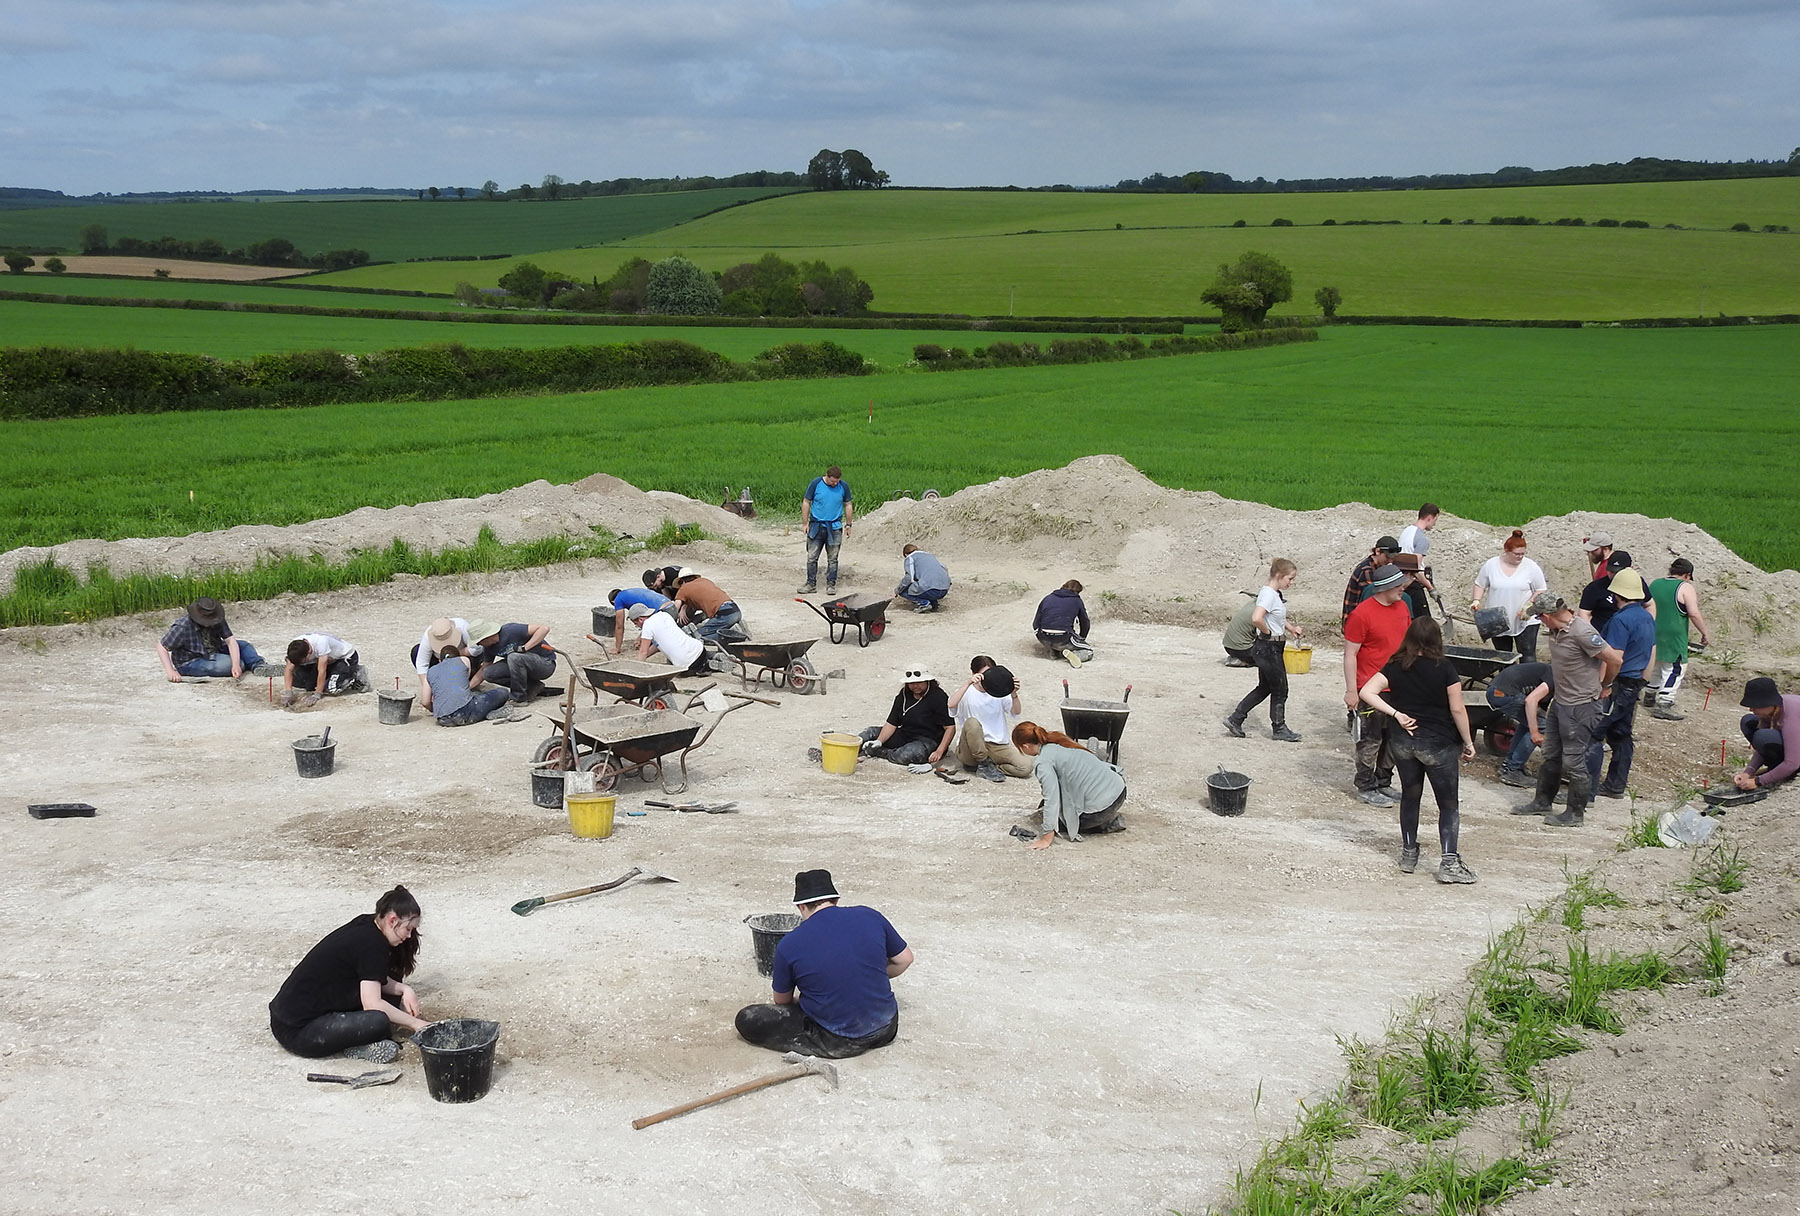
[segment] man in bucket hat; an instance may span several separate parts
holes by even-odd
[[[736,1031],[749,1043],[780,1052],[795,1052],[825,1058],[848,1058],[894,1042],[898,1027],[898,1007],[890,983],[913,963],[913,951],[880,912],[864,906],[841,906],[830,872],[819,868],[796,874],[794,902],[802,921],[776,945],[771,976],[774,1003],[746,1006],[735,1016]]]
[[[865,755],[904,765],[926,764],[935,765],[943,759],[953,742],[955,726],[949,707],[947,695],[928,668],[916,665],[903,672],[903,688],[896,695],[884,724],[866,728],[860,732]]]
[[[1542,816],[1546,825],[1562,827],[1580,827],[1594,788],[1586,759],[1602,720],[1603,708],[1624,655],[1606,642],[1590,623],[1579,619],[1574,608],[1555,592],[1543,591],[1532,600],[1527,610],[1540,619],[1547,633],[1554,687],[1550,711],[1541,729],[1531,714],[1525,722],[1543,751],[1533,800],[1513,808],[1513,814]],[[1554,814],[1552,803],[1566,767],[1570,779],[1565,811]]]
[[[258,675],[278,674],[284,669],[264,662],[254,646],[236,637],[227,623],[221,604],[213,597],[200,597],[189,605],[184,616],[173,623],[159,641],[157,648],[159,658],[169,682],[180,682],[185,677],[241,677],[247,672]]]
[[[419,685],[418,701],[421,709],[433,709],[433,693],[429,679],[429,671],[451,650],[464,651],[473,643],[468,634],[468,621],[462,618],[441,617],[434,620],[428,625],[410,654]]]
[[[1734,776],[1735,787],[1745,791],[1771,787],[1791,778],[1800,770],[1800,696],[1781,694],[1774,680],[1760,676],[1747,682],[1740,705],[1752,711],[1741,719],[1740,728],[1752,751],[1745,769]]]

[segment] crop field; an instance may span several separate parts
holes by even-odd
[[[886,368],[910,362],[914,345],[925,341],[970,348],[1002,340],[1045,343],[1057,335],[986,330],[980,332],[741,327],[570,325],[429,321],[33,303],[0,300],[0,339],[5,345],[116,348],[201,354],[233,360],[268,353],[327,349],[356,354],[396,348],[455,343],[478,348],[536,348],[665,340],[689,342],[743,362],[779,344],[833,341]],[[419,307],[431,306],[448,302],[417,300]]]
[[[1099,365],[638,390],[536,398],[8,423],[9,460],[0,476],[0,549],[78,537],[176,534],[248,522],[295,523],[352,509],[492,492],[541,477],[564,483],[598,471],[709,500],[721,485],[751,483],[766,509],[797,510],[797,494],[824,463],[842,463],[865,504],[931,487],[943,492],[1105,451],[1125,456],[1158,482],[1305,510],[1357,499],[1401,511],[1428,495],[1462,514],[1503,524],[1585,508],[1691,520],[1764,568],[1800,567],[1800,541],[1787,523],[1800,482],[1793,460],[1756,460],[1800,443],[1800,419],[1791,408],[1791,368],[1800,365],[1800,329],[1788,326],[1699,331],[1394,329],[1328,329],[1319,342],[1267,350]]]
[[[785,190],[735,188],[529,203],[493,203],[447,198],[434,202],[396,201],[144,203],[102,207],[54,207],[0,212],[0,245],[80,251],[80,229],[95,222],[105,226],[113,240],[125,235],[151,240],[166,235],[184,239],[215,238],[232,248],[280,235],[306,252],[361,247],[377,260],[522,253],[550,248],[601,243],[668,228],[718,208],[779,195]]]
[[[1341,289],[1347,314],[1582,319],[1800,312],[1800,177],[1739,182],[1309,195],[1179,196],[913,192],[796,195],[768,205],[710,215],[672,232],[648,233],[604,249],[540,251],[531,259],[579,277],[605,276],[632,253],[655,260],[678,250],[714,271],[770,251],[850,265],[875,288],[877,310],[943,311],[986,315],[1189,315],[1207,310],[1197,297],[1216,266],[1251,248],[1274,254],[1295,272],[1295,311],[1310,312],[1312,291],[1328,283]],[[491,285],[510,262],[370,267],[323,276],[322,282],[446,292],[460,279]],[[1646,220],[1647,229],[1552,226],[1564,217]],[[1536,227],[1488,225],[1492,215],[1534,215],[1545,222]],[[1728,231],[1736,223],[1788,225],[1793,234]],[[1349,225],[1351,219],[1403,219],[1398,225]],[[1275,217],[1293,220],[1294,227],[1269,227]]]
[[[82,297],[222,301],[328,308],[449,310],[456,307],[453,300],[292,286],[252,282],[207,282],[131,277],[54,276],[34,272],[22,276],[0,275],[0,290]],[[7,344],[22,344],[7,338]],[[311,282],[310,275],[299,282]]]

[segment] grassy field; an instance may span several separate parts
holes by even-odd
[[[1398,512],[1429,495],[1458,513],[1503,524],[1579,509],[1638,512],[1693,521],[1765,568],[1800,566],[1800,539],[1787,524],[1800,481],[1792,460],[1768,460],[1746,471],[1756,452],[1788,452],[1800,441],[1800,419],[1791,408],[1791,369],[1800,364],[1800,329],[1777,327],[1710,331],[1338,329],[1315,343],[1251,352],[1104,365],[629,391],[574,396],[7,424],[10,458],[0,476],[0,548],[86,536],[162,535],[248,522],[295,523],[355,508],[492,492],[540,477],[567,482],[601,469],[643,486],[713,498],[721,485],[751,483],[765,508],[793,509],[804,482],[826,463],[841,462],[865,505],[932,486],[943,492],[1105,451],[1124,455],[1160,483],[1309,510],[1359,498]]]
[[[543,251],[534,260],[578,276],[606,275],[631,253],[656,259],[679,250],[714,271],[772,250],[850,265],[875,288],[877,309],[1004,315],[1187,315],[1207,310],[1197,297],[1217,265],[1253,248],[1276,255],[1295,271],[1296,308],[1310,312],[1312,291],[1328,283],[1343,291],[1345,313],[1561,319],[1800,312],[1800,177],[1735,182],[1313,195],[1176,196],[918,192],[795,195],[760,207],[728,211],[600,249]],[[323,282],[449,292],[459,278],[488,286],[509,263],[376,266],[325,276]],[[1649,229],[1549,227],[1562,216],[1647,220]],[[1735,233],[1727,229],[1737,222],[1789,225],[1795,234]],[[1494,214],[1539,216],[1544,227],[1490,226]],[[1349,219],[1403,219],[1400,225],[1348,225]],[[1295,227],[1269,227],[1276,217],[1294,220]],[[1441,217],[1478,223],[1439,225]]]
[[[0,275],[0,290],[38,293],[76,297],[224,301],[326,308],[449,310],[457,306],[447,299],[281,285],[277,283],[233,282],[195,282],[172,279],[124,277],[55,276],[34,272],[22,276]],[[314,276],[306,276],[298,281],[311,283]],[[8,345],[22,344],[6,339]]]
[[[718,208],[781,194],[780,190],[740,188],[561,201],[556,203],[488,203],[450,198],[435,202],[395,201],[143,203],[103,207],[58,207],[0,212],[0,245],[80,251],[79,231],[88,224],[101,223],[115,241],[123,235],[152,240],[166,235],[184,239],[216,238],[230,248],[281,235],[306,252],[361,247],[377,260],[515,253],[613,241],[674,226]]]
[[[202,354],[231,359],[267,353],[326,349],[355,353],[456,342],[473,348],[535,348],[666,340],[690,342],[743,362],[781,343],[833,341],[887,368],[910,361],[914,344],[925,342],[968,348],[1001,340],[1035,342],[1042,346],[1058,335],[991,330],[976,332],[563,325],[401,320],[35,303],[0,300],[0,340],[11,347],[45,345],[84,348],[124,348]]]

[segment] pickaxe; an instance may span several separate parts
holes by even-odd
[[[783,1054],[782,1059],[796,1067],[747,1082],[701,1098],[632,1121],[633,1128],[638,1130],[712,1104],[759,1089],[815,1074],[825,1077],[834,1089],[838,1087],[838,1072],[834,1062],[793,1052]]]

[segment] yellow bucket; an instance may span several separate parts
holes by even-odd
[[[856,772],[857,759],[860,752],[862,741],[858,736],[841,733],[825,733],[821,737],[822,767],[826,773],[838,775],[852,775]]]
[[[583,793],[567,795],[566,802],[571,829],[575,837],[593,839],[609,837],[613,829],[616,794]]]
[[[1311,665],[1312,651],[1311,646],[1288,646],[1283,653],[1285,671],[1291,675],[1309,674]]]

